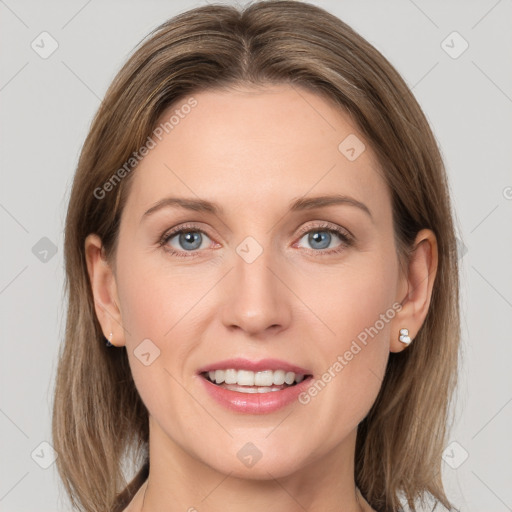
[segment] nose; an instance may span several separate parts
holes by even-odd
[[[229,329],[239,329],[252,336],[264,335],[271,332],[274,334],[287,328],[291,319],[291,302],[293,295],[286,285],[286,271],[268,251],[264,250],[255,260],[251,262],[238,254],[234,253],[234,267],[227,277],[223,292],[222,319],[223,324]]]

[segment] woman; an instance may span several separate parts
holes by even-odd
[[[114,79],[96,116],[82,150],[70,198],[65,235],[66,278],[69,302],[66,337],[59,362],[52,429],[58,468],[73,505],[87,511],[231,510],[388,511],[430,503],[450,507],[440,474],[450,401],[456,381],[459,329],[457,256],[448,187],[441,156],[423,112],[400,76],[377,50],[339,19],[312,4],[289,1],[256,2],[243,9],[210,5],[190,10],[164,23],[139,47]],[[126,486],[126,463],[138,473]]]

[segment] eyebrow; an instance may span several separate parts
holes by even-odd
[[[346,205],[358,208],[366,213],[373,221],[373,217],[369,208],[363,203],[349,196],[336,194],[337,195],[326,195],[308,198],[302,197],[291,202],[289,206],[289,211],[295,212],[308,210],[335,205]],[[143,214],[141,221],[165,207],[175,207],[193,211],[205,212],[213,214],[217,216],[221,215],[225,212],[222,207],[208,200],[192,198],[167,197],[158,201]]]

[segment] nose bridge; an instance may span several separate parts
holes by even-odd
[[[265,246],[253,237],[248,235],[235,249],[233,262],[234,268],[231,274],[230,289],[226,297],[228,302],[226,305],[224,322],[228,326],[235,325],[253,334],[271,327],[279,326],[283,328],[288,321],[290,314],[286,294],[286,288],[275,274],[279,272],[278,255],[273,253],[271,248],[273,244],[269,240]]]

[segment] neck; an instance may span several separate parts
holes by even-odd
[[[231,512],[260,512],[264,510],[278,510],[284,512],[294,512],[299,509],[327,512],[358,512],[371,510],[357,490],[354,481],[354,468],[355,432],[351,433],[341,444],[305,464],[299,469],[290,469],[275,460],[263,470],[261,464],[259,474],[239,472],[240,466],[230,471],[220,471],[201,461],[200,453],[195,458],[169,438],[150,417],[150,441],[149,445],[150,465],[149,478],[133,499],[141,504],[133,509],[138,512],[151,512],[164,509],[169,512],[188,511],[212,512],[226,509],[226,503]]]

